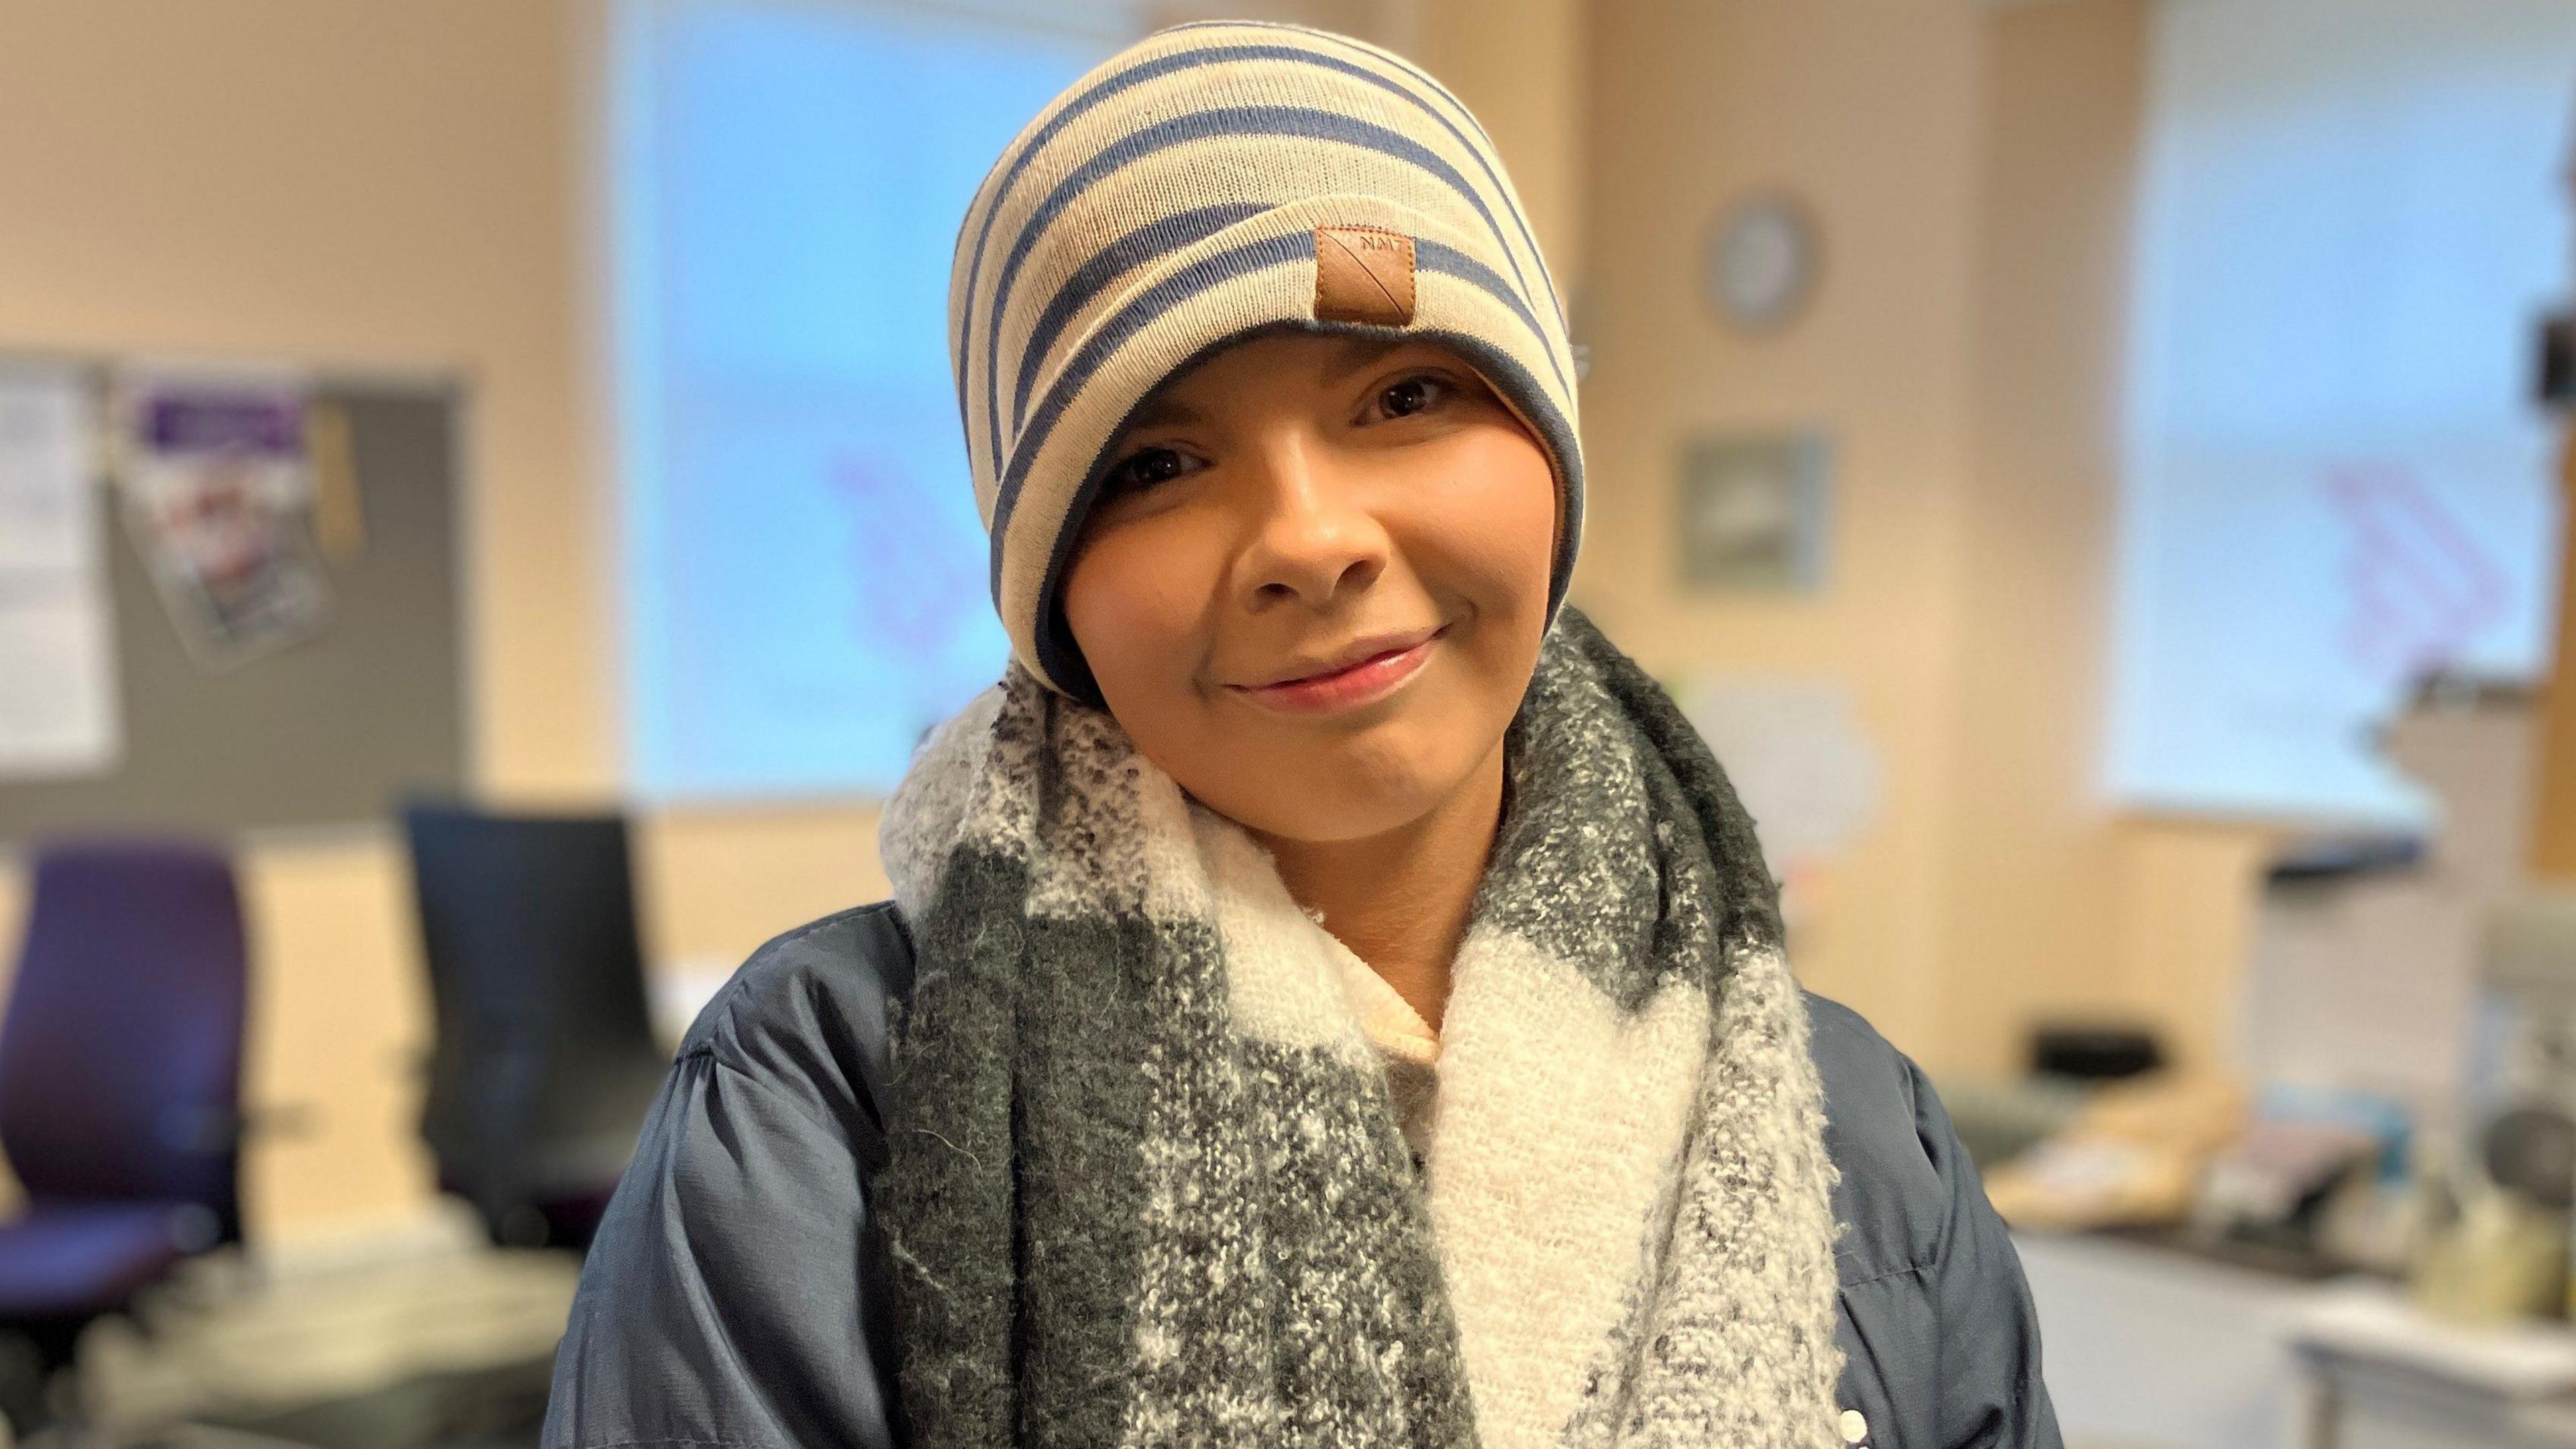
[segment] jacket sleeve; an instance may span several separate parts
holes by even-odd
[[[1947,1194],[1934,1291],[1940,1325],[1938,1443],[1946,1449],[2062,1449],[2060,1430],[2042,1375],[2039,1324],[2026,1279],[2004,1222],[1989,1202],[1978,1173],[1932,1085],[1913,1061],[1900,1055],[1913,1099],[1916,1133]]]
[[[588,1255],[557,1359],[543,1442],[548,1449],[781,1449],[797,1445],[889,1449],[899,1441],[889,1401],[895,1380],[890,1325],[883,1321],[884,1266],[868,1212],[866,1174],[883,1159],[875,1090],[882,1083],[884,1003],[868,958],[894,924],[860,911],[826,919],[764,946],[699,1017],[666,1081]]]

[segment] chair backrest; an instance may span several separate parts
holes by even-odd
[[[474,1200],[490,1217],[600,1178],[613,1185],[670,1058],[653,1033],[633,898],[627,826],[622,816],[501,816],[448,805],[414,804],[404,811],[436,1027],[423,1125],[444,1185]]]
[[[198,1203],[214,1213],[222,1238],[239,1236],[237,1179],[247,946],[234,874],[223,854],[180,842],[97,841],[58,844],[38,850],[24,941],[0,1031],[0,1146],[30,1197],[41,1199],[159,1199]]]

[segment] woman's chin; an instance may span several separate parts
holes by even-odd
[[[1397,831],[1430,815],[1466,784],[1471,771],[1452,771],[1397,765],[1378,752],[1356,750],[1253,772],[1228,781],[1223,800],[1198,798],[1257,834],[1319,845],[1365,840]]]

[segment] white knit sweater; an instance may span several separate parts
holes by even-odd
[[[1367,1039],[1384,1060],[1400,1126],[1418,1164],[1427,1159],[1437,1090],[1436,1064],[1442,1047],[1436,1032],[1388,982],[1347,948],[1337,951],[1347,993]]]

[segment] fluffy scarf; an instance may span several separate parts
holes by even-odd
[[[1803,999],[1782,957],[1775,897],[1750,822],[1706,747],[1657,686],[1570,608],[1559,617],[1506,743],[1510,802],[1452,974],[1427,1163],[1418,1171],[1341,975],[1347,950],[1296,906],[1262,848],[1142,759],[1110,716],[1051,695],[1018,669],[932,738],[887,814],[886,855],[918,946],[918,984],[894,1023],[891,1155],[874,1197],[892,1260],[903,1414],[919,1446],[1787,1446],[1836,1445],[1832,1180]]]

